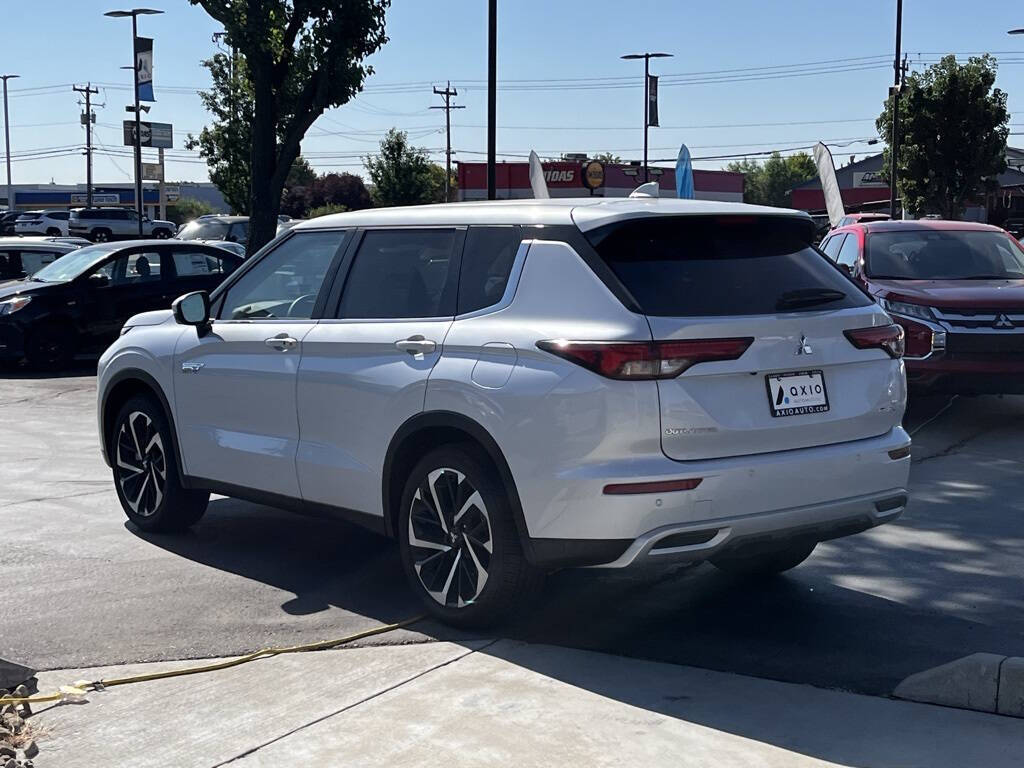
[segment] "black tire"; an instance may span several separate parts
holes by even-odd
[[[801,564],[814,552],[817,542],[812,541],[808,542],[804,541],[748,553],[726,554],[710,559],[714,565],[727,573],[744,576],[767,576],[785,572]]]
[[[450,445],[435,449],[426,455],[411,472],[402,495],[397,530],[403,566],[410,584],[428,612],[445,623],[461,627],[486,627],[515,614],[539,588],[543,575],[528,563],[522,551],[507,490],[493,467],[478,458],[479,452],[462,445]],[[435,498],[442,509],[443,525],[435,511]],[[475,492],[479,494],[477,503],[471,503]],[[465,510],[457,521],[457,510]],[[481,567],[484,579],[480,585]]]
[[[157,228],[152,232],[152,236],[157,239],[167,239],[171,237],[171,233],[167,229],[163,228]]]
[[[64,323],[56,322],[48,322],[31,329],[27,336],[25,344],[25,357],[30,367],[40,370],[55,371],[65,368],[73,359],[77,346],[76,338],[73,328]]]
[[[122,406],[112,427],[109,443],[115,488],[122,507],[129,520],[145,532],[173,532],[185,530],[200,520],[207,508],[210,492],[189,490],[182,487],[170,429],[162,409],[150,396],[136,396]]]
[[[111,240],[111,231],[104,228],[98,228],[91,231],[91,238],[94,243],[99,243],[107,242]]]
[[[58,237],[62,235],[61,231],[56,228],[50,228],[46,230],[46,236],[51,237]]]

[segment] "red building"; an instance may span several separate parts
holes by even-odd
[[[696,199],[743,202],[744,174],[726,171],[693,170]],[[577,161],[542,162],[546,182],[551,197],[575,197],[591,195],[591,191],[582,184],[583,164]],[[527,162],[496,164],[496,194],[499,199],[533,198],[529,177],[529,166]],[[604,183],[592,193],[596,196],[613,197],[627,197],[642,181],[642,171],[637,165],[604,165]],[[459,201],[487,199],[487,165],[481,162],[458,162],[458,197]],[[675,197],[675,168],[651,168],[651,180],[659,182],[661,197]]]

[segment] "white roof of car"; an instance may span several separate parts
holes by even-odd
[[[35,238],[21,237],[8,237],[4,238],[0,238],[0,248],[13,248],[37,250],[54,250],[58,249],[70,251],[75,250],[80,246],[75,244],[66,242],[58,241],[42,237]]]
[[[810,219],[804,211],[726,202],[669,198],[610,198],[583,197],[567,198],[484,201],[370,209],[323,216],[297,224],[295,231],[339,227],[468,225],[475,224],[526,224],[541,225],[576,224],[583,232],[619,220],[651,216],[708,215],[770,215]]]

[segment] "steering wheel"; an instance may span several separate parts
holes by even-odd
[[[292,301],[287,311],[286,316],[288,317],[292,317],[298,305],[302,302],[309,301],[311,305],[310,310],[312,310],[312,306],[315,302],[316,294],[305,294]]]

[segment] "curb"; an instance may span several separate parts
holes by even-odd
[[[897,698],[924,703],[934,704],[1014,717],[1024,718],[1024,657],[1013,657],[987,653],[976,653],[909,676],[895,688],[893,695]]]

